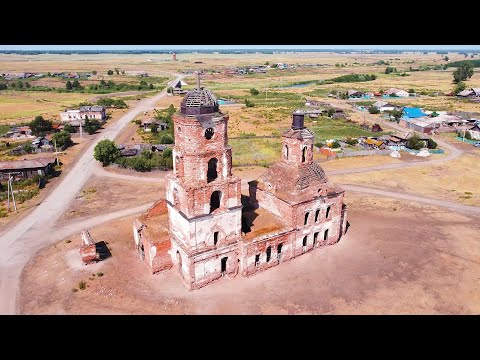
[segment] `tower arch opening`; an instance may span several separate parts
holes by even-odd
[[[221,191],[215,191],[211,194],[210,201],[210,213],[212,213],[212,212],[220,207],[221,199],[222,194]]]
[[[289,149],[288,145],[285,145],[284,148],[284,152],[285,160],[288,160],[289,156]]]
[[[208,161],[207,180],[207,182],[210,182],[215,180],[218,176],[217,169],[218,159],[214,158],[213,158]]]
[[[307,147],[305,145],[302,150],[302,162],[303,164],[306,160],[307,151]]]
[[[213,139],[212,138],[214,134],[214,129],[212,128],[207,128],[204,135],[207,140]]]

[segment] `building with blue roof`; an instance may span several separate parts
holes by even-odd
[[[419,118],[425,116],[427,116],[428,115],[421,110],[423,109],[417,108],[412,108],[404,107],[402,117],[405,118],[410,119]]]

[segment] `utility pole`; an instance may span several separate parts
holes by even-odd
[[[57,147],[56,145],[56,141],[54,138],[55,153],[56,158],[57,166],[59,166],[58,153]]]
[[[18,212],[16,205],[16,202],[14,197],[13,186],[13,175],[12,177],[9,173],[8,187],[8,191],[12,192],[11,193],[14,206],[15,212],[19,213]],[[10,201],[8,196],[8,211],[10,211]]]

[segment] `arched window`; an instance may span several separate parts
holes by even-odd
[[[308,221],[309,213],[308,211],[306,214],[305,212],[304,225],[307,225]]]
[[[302,152],[302,163],[306,161],[306,157],[307,147],[303,147]]]
[[[174,206],[179,205],[179,198],[178,191],[176,188],[173,190],[173,194]]]
[[[318,220],[319,214],[320,213],[320,209],[317,209],[315,213],[315,224]]]
[[[208,141],[209,140],[213,137],[214,133],[214,129],[212,128],[207,128],[205,131],[205,137]]]
[[[271,247],[269,246],[266,250],[266,262],[269,262],[271,257]]]
[[[218,160],[215,158],[213,158],[208,161],[207,181],[208,182],[210,182],[216,179],[218,175],[217,172],[217,166]]]
[[[329,205],[326,210],[326,218],[328,218],[331,207]]]
[[[218,236],[219,232],[217,231],[215,232],[214,233],[214,245],[217,245],[218,240]]]
[[[313,247],[315,247],[317,243],[318,235],[319,233],[317,232],[315,233],[314,234],[313,243]]]
[[[222,194],[221,191],[215,191],[211,194],[210,205],[210,213],[212,213],[212,212],[220,207],[221,198]]]
[[[289,154],[289,150],[288,145],[285,145],[284,149],[285,159],[288,160]]]
[[[329,232],[328,228],[326,231],[325,229],[324,236],[324,241],[327,241],[328,239],[328,230]]]

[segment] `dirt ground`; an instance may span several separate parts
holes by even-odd
[[[97,265],[82,265],[79,255],[80,236],[76,235],[41,251],[24,269],[20,294],[21,314],[474,314],[480,312],[480,248],[477,235],[480,226],[474,218],[449,212],[439,208],[352,193],[347,195],[350,227],[346,236],[335,246],[319,249],[250,278],[236,277],[230,280],[225,278],[199,290],[189,292],[183,286],[178,275],[174,269],[152,276],[135,251],[131,231],[131,218],[122,219],[90,230],[96,241],[106,240],[113,256]],[[79,290],[80,281],[86,281],[86,290]]]
[[[74,201],[69,207],[60,220],[62,222],[69,220],[87,216],[92,216],[104,213],[106,208],[110,211],[118,210],[121,208],[128,208],[147,203],[161,197],[165,197],[165,186],[164,181],[144,183],[139,184],[133,181],[123,180],[96,176],[92,176],[85,185]],[[117,204],[117,206],[112,207],[112,204]]]
[[[408,168],[353,174],[335,175],[330,177],[333,182],[339,183],[370,186],[382,189],[392,190],[458,202],[467,205],[480,206],[480,192],[478,188],[478,179],[480,179],[480,168],[478,164],[480,157],[480,151],[469,144],[470,152],[462,155],[456,159],[439,165],[434,165]]]

